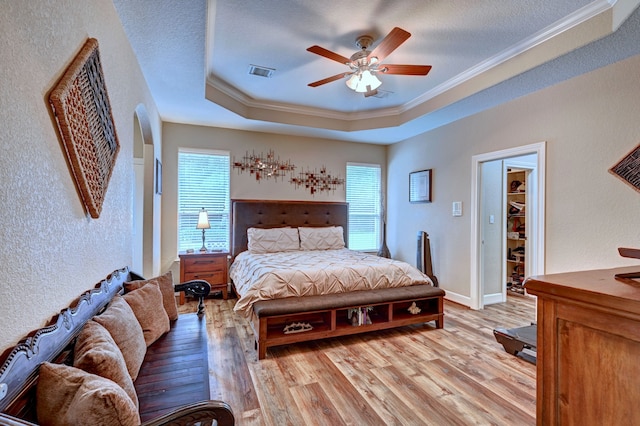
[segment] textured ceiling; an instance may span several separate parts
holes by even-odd
[[[113,0],[164,120],[249,130],[378,143],[394,143],[491,106],[636,53],[638,41],[636,32],[614,41],[618,51],[613,56],[604,45],[593,52],[598,40],[613,39],[618,28],[637,7],[640,0],[619,2],[600,0],[487,0],[480,3],[474,0],[374,0],[326,1],[292,0],[183,0]],[[383,75],[379,97],[365,97],[348,89],[343,79],[312,89],[306,84],[348,70],[347,66],[305,51],[315,44],[347,57],[358,51],[354,40],[362,34],[374,36],[374,47],[396,25],[408,31],[413,35],[382,62],[389,64],[426,64],[434,67],[426,77]],[[271,78],[249,75],[250,64],[276,69]],[[546,67],[546,73],[535,72]]]

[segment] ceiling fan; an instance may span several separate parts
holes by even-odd
[[[401,75],[427,75],[433,66],[427,65],[402,65],[382,64],[383,60],[409,38],[412,34],[396,26],[372,51],[368,50],[373,42],[373,37],[366,35],[361,36],[356,39],[356,44],[361,50],[347,58],[341,55],[316,45],[310,47],[306,50],[311,52],[346,65],[352,70],[307,84],[311,87],[317,87],[347,77],[346,85],[351,89],[359,93],[363,93],[365,97],[375,95],[381,82],[375,75],[379,73]]]

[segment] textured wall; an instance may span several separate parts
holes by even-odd
[[[135,58],[111,2],[102,0],[17,2],[1,0],[0,26],[3,32],[0,42],[0,123],[0,222],[1,226],[0,267],[0,349],[10,346],[32,329],[43,326],[55,313],[67,306],[79,295],[115,269],[128,265],[131,260],[132,194],[133,186],[132,154],[133,112],[137,104],[145,103],[154,116],[155,130],[159,134],[159,121]],[[47,95],[88,37],[98,38],[103,69],[121,147],[99,219],[91,219],[85,213],[66,161],[48,105]]]
[[[463,296],[470,296],[470,212],[463,208],[464,216],[458,219],[451,216],[451,201],[462,200],[465,207],[470,207],[471,157],[478,154],[546,141],[546,244],[545,263],[546,273],[613,267],[639,263],[618,257],[617,246],[639,247],[640,240],[640,194],[610,174],[608,169],[640,142],[640,80],[638,76],[640,55],[570,80],[392,146],[389,150],[388,183],[390,196],[388,245],[404,260],[413,260],[415,251],[413,238],[403,238],[423,228],[430,234],[433,249],[434,269],[442,287]],[[434,167],[433,204],[409,205],[406,198],[407,171]]]

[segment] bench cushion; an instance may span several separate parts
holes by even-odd
[[[93,320],[89,320],[84,326],[78,336],[74,348],[74,355],[73,366],[82,370],[111,380],[121,386],[137,407],[138,401],[133,382],[128,372],[123,355],[108,331],[102,326]]]
[[[272,316],[339,308],[346,308],[356,306],[362,306],[388,302],[434,297],[440,297],[445,295],[444,290],[430,285],[416,285],[412,286],[383,289],[356,291],[352,292],[317,296],[291,297],[282,299],[264,300],[254,303],[253,310],[257,318]]]
[[[38,420],[39,424],[55,426],[61,425],[127,425],[136,426],[140,424],[139,414],[135,406],[123,389],[111,380],[91,374],[70,366],[45,362],[40,367],[40,374],[36,393]]]
[[[135,380],[145,355],[147,349],[142,329],[135,316],[131,308],[124,299],[119,295],[115,295],[107,309],[101,314],[94,317],[94,320],[107,329],[120,349],[124,357],[131,378]]]
[[[169,320],[176,320],[178,317],[178,313],[174,287],[172,272],[168,271],[167,273],[157,277],[145,280],[129,281],[124,283],[125,292],[127,293],[140,288],[150,282],[155,282],[159,285],[163,298],[163,304],[169,318]]]
[[[151,282],[136,290],[125,294],[123,297],[131,308],[142,329],[146,346],[149,346],[170,329],[170,324],[169,319],[163,304],[163,298],[157,282]]]

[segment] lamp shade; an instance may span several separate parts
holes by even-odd
[[[364,69],[366,70],[356,72],[347,80],[345,84],[351,89],[359,93],[364,93],[375,90],[381,85],[381,81],[372,73],[368,69]]]
[[[199,212],[198,221],[196,228],[199,229],[210,229],[211,227],[209,221],[207,212],[203,207],[202,210]]]

